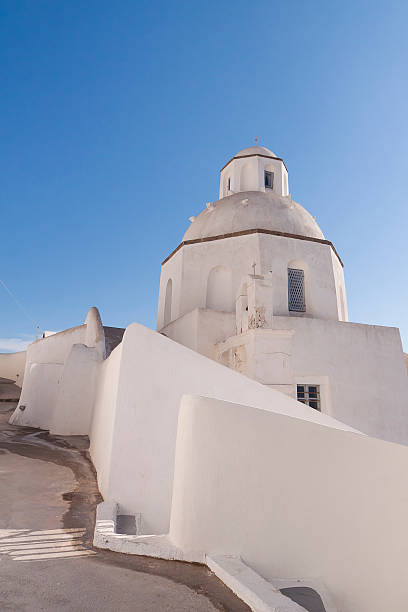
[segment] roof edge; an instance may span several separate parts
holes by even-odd
[[[281,161],[285,167],[288,173],[288,170],[284,161],[283,158],[267,155],[265,155],[257,153],[252,153],[254,154],[242,155],[237,155],[232,158],[221,168],[220,172],[222,172],[233,160],[247,158],[256,156],[274,160]]]
[[[257,228],[256,229],[242,230],[242,231],[207,237],[182,241],[169,255],[162,263],[162,266],[173,257],[174,254],[184,246],[187,245],[213,241],[222,239],[231,238],[258,233],[263,234],[272,235],[289,238],[314,242],[330,246],[337,258],[344,269],[344,265],[332,242],[328,240],[300,235],[277,231],[278,230],[269,230]]]

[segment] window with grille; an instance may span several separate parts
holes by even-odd
[[[304,270],[296,269],[288,268],[288,303],[289,311],[306,312],[305,298],[304,277]]]
[[[265,171],[265,188],[269,189],[273,189],[273,182],[274,176],[273,172],[269,171]]]
[[[297,400],[321,412],[320,391],[320,386],[316,385],[297,385]]]

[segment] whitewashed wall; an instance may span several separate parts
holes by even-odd
[[[90,453],[97,472],[98,483],[101,490],[105,496],[109,491],[109,480],[111,468],[112,456],[112,445],[114,434],[114,428],[117,409],[117,399],[120,369],[122,354],[122,344],[119,344],[106,360],[100,363],[98,367],[96,389],[92,421],[89,434],[90,440]],[[128,487],[132,488],[132,483],[128,483]]]
[[[88,434],[93,405],[97,361],[101,361],[105,355],[105,339],[103,327],[98,310],[94,307],[89,310],[84,324],[52,335],[37,341],[28,346],[23,388],[19,403],[10,420],[14,424],[43,428],[62,435]]]
[[[195,393],[248,404],[334,427],[349,428],[318,412],[225,367],[141,325],[133,324],[127,328],[123,338],[120,353],[115,350],[100,369],[91,438],[91,456],[97,470],[99,487],[105,499],[112,499],[119,503],[122,513],[142,513],[144,533],[167,533],[169,525],[173,478],[173,472],[178,413],[181,396],[185,393]]]
[[[400,336],[398,328],[329,321],[318,319],[291,317],[274,317],[274,329],[294,329],[291,353],[291,360],[296,382],[322,385],[322,392],[328,391],[330,398],[322,401],[322,410],[335,418],[372,436],[399,443],[408,444],[408,377],[406,373]]]
[[[268,158],[257,155],[234,159],[221,171],[220,178],[220,185],[219,198],[221,199],[233,193],[251,191],[265,191],[265,183],[264,170],[272,171],[274,175],[273,187],[273,191],[282,196],[288,196],[288,172],[283,162],[273,157]],[[228,177],[230,180],[230,189],[228,192]]]
[[[83,344],[74,344],[64,363],[59,379],[57,396],[52,414],[52,419],[48,427],[51,433],[63,435],[83,435],[89,433],[94,401],[97,367],[100,362],[100,355],[96,348],[91,348]]]
[[[221,265],[226,267],[231,273],[230,307],[214,308],[220,310],[234,311],[236,298],[244,275],[253,273],[252,263],[256,263],[256,273],[268,275],[271,271],[274,296],[274,315],[289,315],[288,304],[288,266],[303,266],[306,270],[306,313],[298,313],[302,316],[334,320],[341,320],[340,293],[343,292],[345,305],[344,312],[347,319],[347,305],[343,271],[337,257],[332,255],[332,248],[325,244],[265,234],[253,234],[196,244],[186,245],[162,266],[158,308],[158,330],[164,328],[164,310],[167,281],[171,277],[173,285],[172,321],[196,308],[208,308],[207,297],[208,282],[213,269]]]
[[[321,577],[333,596],[340,612],[366,612],[403,611],[407,610],[408,590],[406,563],[408,552],[408,535],[406,527],[408,512],[408,448],[284,415],[206,398],[184,397],[180,409],[170,536],[173,543],[188,553],[200,551],[213,555],[218,554],[237,555],[267,579]]]
[[[13,353],[4,353],[0,354],[0,377],[12,380],[19,386],[22,387],[24,377],[24,373],[26,361],[26,350],[21,352]]]
[[[162,329],[161,333],[185,346],[194,350],[207,357],[215,359],[215,345],[232,335],[235,334],[235,314],[224,312],[197,308],[182,316]]]
[[[86,326],[81,325],[33,342],[27,349],[27,355],[23,386],[19,404],[10,420],[14,424],[49,429],[53,419],[53,415],[56,405],[60,379],[65,361],[68,356],[73,344],[85,342]],[[23,412],[18,406],[26,406]]]

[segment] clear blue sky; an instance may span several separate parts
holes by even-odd
[[[58,330],[82,323],[90,306],[98,305],[106,325],[125,326],[135,320],[154,328],[161,261],[178,245],[188,224],[188,217],[197,214],[208,200],[217,200],[219,170],[236,151],[253,143],[254,137],[286,160],[292,195],[316,217],[327,238],[334,243],[344,262],[351,321],[399,326],[408,350],[407,228],[408,90],[408,4],[403,1],[365,2],[213,0],[180,2],[3,0],[0,4],[1,85],[0,109],[1,235],[1,278],[16,295],[34,323],[17,306],[0,285],[0,351],[19,345],[5,340],[32,337],[35,321],[43,329]]]

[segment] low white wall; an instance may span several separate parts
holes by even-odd
[[[83,435],[89,433],[93,407],[97,366],[100,358],[98,351],[94,348],[90,348],[82,344],[74,344],[64,364],[59,381],[57,399],[52,414],[52,420],[48,427],[51,433],[62,435]]]
[[[13,353],[4,353],[0,354],[0,377],[12,380],[20,387],[22,387],[26,360],[26,350],[21,352]]]
[[[109,490],[109,477],[111,464],[112,448],[112,443],[117,404],[117,397],[122,351],[122,344],[119,344],[105,361],[101,362],[98,366],[96,391],[95,398],[92,421],[89,435],[90,439],[90,452],[97,474],[99,488],[105,496]],[[128,486],[133,486],[130,482]]]
[[[223,366],[149,329],[137,324],[132,324],[127,328],[122,341],[120,371],[118,376],[118,362],[110,357],[100,373],[91,436],[91,455],[98,472],[103,472],[99,477],[100,489],[105,499],[113,499],[119,503],[123,513],[142,513],[143,528],[146,533],[167,533],[169,525],[178,412],[181,396],[185,393],[196,393],[244,403],[324,424],[329,427],[350,428],[318,412]],[[113,427],[111,457],[106,449],[106,438],[110,439],[110,427]],[[109,424],[104,421],[108,415]]]
[[[85,324],[65,330],[35,341],[28,347],[23,387],[19,404],[9,421],[14,424],[50,429],[55,433],[68,435],[77,434],[88,434],[93,401],[95,381],[95,361],[102,360],[105,355],[105,340],[104,331],[98,310],[93,306],[86,316]],[[24,411],[19,407],[24,406]]]
[[[59,385],[64,363],[69,354],[73,344],[84,342],[86,333],[86,325],[81,325],[38,340],[28,346],[23,386],[19,404],[9,421],[14,424],[49,429],[53,419],[53,412],[56,406]],[[24,412],[20,410],[19,405],[25,406]]]
[[[35,427],[43,429],[49,429],[53,416],[53,410],[57,401],[58,389],[58,385],[63,369],[63,364],[53,363],[46,364],[40,363],[31,363],[26,365],[25,379],[19,403],[12,416],[10,422],[15,425]]]
[[[408,512],[408,448],[333,428],[323,427],[317,423],[245,406],[205,398],[183,397],[179,418],[170,537],[173,543],[188,553],[199,551],[212,555],[221,554],[237,555],[267,579],[321,577],[331,592],[340,612],[366,612],[403,611],[407,610],[408,590],[406,563],[408,555],[408,533],[406,528]]]

